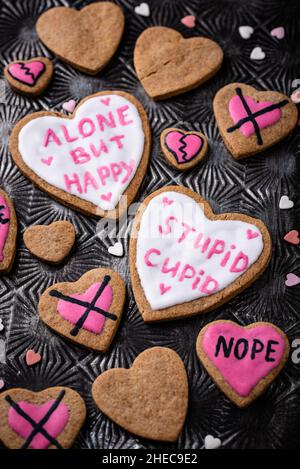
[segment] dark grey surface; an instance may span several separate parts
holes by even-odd
[[[290,361],[284,371],[263,397],[245,410],[239,410],[224,397],[201,368],[195,353],[196,338],[202,326],[216,318],[233,319],[244,325],[260,320],[273,322],[285,330],[291,341],[300,335],[300,287],[285,288],[285,274],[292,272],[300,274],[299,248],[282,241],[287,231],[300,227],[299,131],[295,131],[287,140],[260,155],[238,163],[229,155],[220,138],[212,111],[212,99],[217,90],[225,84],[235,81],[248,83],[262,89],[274,89],[290,95],[293,91],[292,81],[300,77],[300,1],[268,0],[147,0],[152,12],[149,18],[136,15],[133,10],[140,1],[121,0],[114,2],[124,7],[126,16],[126,30],[121,46],[109,66],[96,77],[85,76],[55,59],[55,75],[53,83],[43,96],[35,100],[19,96],[8,88],[1,93],[0,115],[0,185],[12,196],[17,210],[20,232],[30,225],[68,219],[75,224],[78,234],[77,245],[69,260],[62,267],[48,267],[32,257],[25,248],[20,234],[16,261],[12,274],[0,278],[0,315],[6,330],[0,333],[0,376],[4,377],[7,387],[24,387],[35,390],[58,385],[71,386],[85,398],[89,417],[76,443],[78,448],[201,448],[206,434],[218,436],[226,448],[300,448],[300,367]],[[102,89],[120,89],[134,94],[144,104],[151,122],[154,142],[150,167],[137,199],[142,200],[148,194],[166,184],[183,184],[199,193],[209,201],[216,212],[235,211],[260,218],[266,223],[273,237],[274,249],[271,264],[263,276],[243,293],[215,312],[188,320],[156,325],[145,325],[136,307],[131,290],[128,268],[128,239],[124,240],[126,255],[122,259],[111,257],[106,250],[113,240],[95,238],[97,221],[79,214],[55,202],[24,178],[13,163],[7,147],[9,134],[15,122],[33,110],[52,109],[61,110],[62,103],[72,98],[77,100]],[[190,386],[189,412],[182,436],[176,445],[165,445],[139,439],[120,429],[101,414],[93,403],[91,395],[91,383],[101,372],[111,367],[128,366],[141,351],[155,345],[170,347],[177,351],[187,367]],[[71,344],[51,331],[39,321],[37,310],[38,298],[45,288],[58,281],[74,281],[88,270],[100,266],[109,266],[117,270],[127,280],[128,298],[122,323],[110,351],[104,355],[93,353]],[[152,102],[145,94],[135,75],[132,60],[134,44],[140,33],[150,25],[163,25],[175,28],[186,36],[203,35],[216,40],[224,48],[225,60],[222,69],[210,82],[190,93],[159,103]],[[55,5],[72,5],[80,8],[90,1],[44,0],[2,0],[0,15],[0,70],[11,60],[28,58],[38,55],[52,56],[38,40],[34,29],[36,20],[42,12]],[[209,139],[210,153],[205,162],[188,173],[181,174],[168,167],[159,150],[159,136],[162,129],[179,124],[185,129],[201,129]],[[29,369],[24,362],[27,348],[33,348],[44,356],[41,363]],[[188,29],[179,22],[182,16],[195,13],[198,19],[196,28]],[[240,25],[252,25],[256,31],[249,40],[242,39],[237,31]],[[295,208],[285,211],[279,210],[280,197],[286,194],[295,201]],[[266,53],[265,60],[256,62],[249,59],[254,46],[261,46]],[[271,37],[269,31],[278,26],[286,27],[286,38],[280,41]],[[7,360],[3,365],[5,344]]]

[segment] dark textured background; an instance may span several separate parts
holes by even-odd
[[[300,286],[285,288],[285,275],[290,272],[300,274],[299,248],[282,240],[288,230],[299,228],[300,215],[299,138],[296,131],[282,143],[260,155],[239,163],[230,156],[219,137],[212,111],[212,98],[220,87],[233,81],[241,81],[261,88],[281,91],[289,95],[293,92],[292,81],[300,77],[300,2],[281,0],[148,0],[151,10],[150,18],[135,15],[134,8],[140,1],[118,0],[126,15],[126,30],[119,51],[106,69],[96,77],[88,77],[63,64],[55,58],[55,74],[53,83],[43,96],[35,100],[21,97],[9,89],[2,90],[0,108],[0,184],[13,198],[18,214],[20,233],[30,224],[47,224],[56,220],[67,219],[74,223],[78,232],[77,246],[68,262],[60,267],[48,267],[32,257],[25,248],[20,234],[15,265],[11,274],[0,278],[0,314],[6,329],[0,333],[0,377],[4,378],[7,387],[25,387],[36,391],[50,386],[63,385],[79,391],[87,403],[88,419],[76,443],[77,448],[202,448],[205,436],[209,434],[220,437],[225,448],[300,448],[300,367],[290,361],[278,379],[260,399],[245,410],[239,410],[224,397],[201,368],[194,351],[197,333],[206,323],[219,318],[230,319],[246,324],[261,320],[273,322],[285,330],[291,341],[300,335]],[[79,214],[55,202],[25,179],[12,162],[7,145],[9,135],[14,123],[29,112],[45,109],[61,110],[62,103],[72,98],[77,100],[103,89],[120,89],[132,93],[144,104],[151,122],[154,142],[150,167],[138,196],[138,200],[167,183],[183,184],[204,196],[216,212],[236,211],[260,218],[267,224],[273,237],[274,249],[271,263],[265,274],[242,294],[215,312],[188,320],[158,325],[145,325],[136,307],[131,290],[128,269],[128,239],[124,240],[126,255],[121,259],[110,256],[106,250],[113,240],[95,238],[97,221]],[[140,352],[155,345],[170,347],[179,353],[188,370],[190,389],[189,412],[182,436],[176,445],[164,445],[136,438],[112,423],[98,411],[91,398],[91,383],[103,371],[112,367],[128,367]],[[111,266],[127,279],[128,299],[121,325],[110,351],[104,355],[94,353],[71,344],[50,331],[39,320],[36,308],[40,294],[50,285],[59,281],[74,281],[88,270],[100,266]],[[147,97],[135,75],[132,59],[135,41],[143,29],[153,25],[163,25],[175,28],[186,36],[203,35],[218,41],[225,51],[224,65],[215,78],[195,91],[160,103],[154,103]],[[35,31],[35,22],[42,12],[55,5],[71,5],[80,8],[90,2],[82,0],[2,0],[0,16],[0,71],[11,60],[28,58],[38,55],[52,56],[38,40]],[[208,137],[210,148],[208,160],[185,175],[168,167],[159,150],[159,136],[162,128],[178,124],[188,129],[201,129]],[[25,363],[25,352],[31,347],[42,354],[42,360],[36,367],[28,368]],[[192,13],[197,15],[197,27],[189,30],[179,22],[182,17]],[[292,210],[279,210],[279,199],[285,193],[296,202]],[[250,53],[255,46],[261,46],[267,55],[264,61],[250,61]],[[240,25],[255,26],[255,32],[249,40],[242,39],[237,31]],[[282,40],[271,38],[269,31],[278,26],[285,26],[287,36]]]

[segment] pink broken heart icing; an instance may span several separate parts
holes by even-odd
[[[210,325],[206,330],[202,339],[202,346],[203,350],[209,359],[221,374],[224,379],[239,396],[243,397],[247,397],[259,382],[270,374],[280,363],[285,352],[286,346],[284,338],[275,328],[270,325],[259,325],[248,329],[228,322],[218,322]]]
[[[60,403],[56,409],[53,412],[43,427],[50,436],[55,439],[63,431],[67,424],[69,419],[69,412],[67,407],[64,403]],[[8,413],[8,422],[10,427],[25,440],[29,437],[33,430],[32,425],[13,408],[11,407]],[[51,400],[41,405],[36,405],[23,401],[18,403],[18,405],[31,419],[37,423],[41,421],[55,402],[54,400]],[[33,438],[30,444],[31,449],[47,449],[51,444],[47,438],[40,433],[37,433]]]
[[[232,97],[229,103],[229,113],[235,124],[241,121],[240,120],[248,117],[248,114],[243,103],[238,95]],[[255,119],[260,130],[261,129],[274,125],[280,120],[282,114],[280,109],[276,108],[254,118]],[[260,102],[256,102],[252,97],[248,96],[243,96],[244,99],[248,106],[250,110],[253,114],[266,108],[275,104],[269,101]],[[252,122],[248,121],[240,126],[240,130],[245,137],[251,137],[255,132],[255,128]]]
[[[60,299],[57,304],[57,310],[62,318],[75,325],[85,312],[87,308],[83,306],[71,303]],[[82,326],[82,328],[96,334],[100,334],[102,332],[105,322],[105,316],[95,311],[90,311],[89,315]],[[108,312],[113,300],[113,291],[111,286],[107,285],[104,289],[100,297],[95,304],[96,307]],[[92,302],[101,285],[102,282],[92,285],[84,294],[70,295],[70,297],[88,303]]]
[[[8,71],[11,76],[18,81],[26,85],[35,86],[37,82],[40,77],[44,72],[46,68],[45,63],[38,61],[31,61],[33,62],[19,63],[13,63],[8,66]]]
[[[9,232],[10,222],[10,211],[8,206],[4,198],[0,196],[0,261],[1,263],[4,259],[4,250],[8,236]]]
[[[167,147],[176,159],[177,163],[181,164],[186,163],[194,159],[199,153],[203,145],[203,141],[199,135],[195,134],[187,134],[183,132],[177,131],[171,131],[166,134],[165,139],[165,143]]]

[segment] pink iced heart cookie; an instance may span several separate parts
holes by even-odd
[[[268,231],[261,221],[239,214],[214,215],[207,202],[191,190],[178,186],[167,186],[155,192],[144,201],[135,218],[130,247],[130,266],[133,291],[139,309],[146,322],[158,321],[186,317],[212,310],[228,300],[252,283],[265,270],[271,255],[271,241]],[[165,202],[172,201],[171,205]]]
[[[53,66],[51,60],[44,57],[37,57],[27,61],[15,61],[7,65],[4,70],[4,74],[7,81],[14,90],[27,95],[37,96],[43,92],[51,81],[53,73]]]
[[[34,86],[41,75],[42,75],[46,68],[43,62],[38,61],[29,62],[21,63],[20,62],[11,64],[8,66],[8,70],[12,77],[22,83],[30,86]]]
[[[207,151],[208,145],[205,136],[199,132],[187,132],[180,129],[172,128],[168,128],[162,132],[160,141],[162,150],[168,162],[177,169],[182,170],[186,170],[192,168],[203,159]]]
[[[200,332],[197,342],[197,352],[199,359],[221,390],[234,402],[240,407],[245,407],[262,394],[269,385],[277,376],[286,362],[289,354],[289,343],[285,334],[278,328],[270,323],[258,322],[246,327],[242,327],[231,321],[221,320],[210,323]]]
[[[121,277],[115,272],[109,269],[100,269],[92,270],[83,275],[76,283],[63,283],[54,285],[44,292],[39,303],[39,311],[41,319],[52,329],[76,343],[80,344],[92,349],[103,352],[107,350],[117,330],[122,314],[125,298],[125,286]]]
[[[0,400],[0,439],[7,448],[12,449],[60,449],[69,448],[73,443],[84,421],[86,413],[85,405],[83,400],[78,393],[66,387],[52,387],[41,392],[35,393],[25,389],[14,388],[1,393]]]
[[[260,92],[248,85],[240,83],[233,83],[222,88],[218,91],[214,99],[213,106],[216,119],[220,132],[225,144],[234,157],[238,159],[253,155],[277,143],[289,134],[297,124],[298,115],[297,108],[290,98],[280,93],[272,91],[264,91]]]

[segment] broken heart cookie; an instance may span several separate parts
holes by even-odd
[[[51,60],[44,57],[37,57],[26,61],[21,60],[12,62],[7,65],[4,70],[4,75],[11,88],[20,93],[31,96],[38,96],[48,87],[53,75],[53,65]]]
[[[161,441],[173,442],[177,440],[182,430],[187,412],[188,400],[188,383],[187,374],[183,363],[178,354],[169,348],[155,347],[146,350],[137,357],[129,370],[121,368],[108,370],[101,374],[95,381],[92,387],[92,395],[99,409],[112,420],[126,430],[141,437]]]
[[[188,91],[198,86],[212,77],[220,69],[223,59],[223,52],[219,45],[210,39],[201,37],[195,37],[186,39],[176,30],[164,27],[152,27],[145,30],[139,37],[136,43],[134,54],[134,63],[137,75],[148,95],[156,100],[162,100]]]
[[[227,397],[240,407],[245,407],[260,396],[278,375],[284,366],[289,356],[289,342],[285,334],[273,324],[265,322],[259,322],[243,327],[231,321],[225,320],[219,320],[209,324],[202,329],[197,340],[197,354],[202,364],[220,389],[225,393]]]
[[[11,269],[14,261],[16,248],[17,226],[17,220],[15,210],[12,202],[9,196],[4,191],[0,189],[0,273],[8,273]]]
[[[194,131],[187,132],[176,128],[167,128],[161,133],[160,141],[162,150],[168,162],[178,170],[184,171],[192,168],[202,161],[207,152],[208,146],[207,139],[202,133]]]
[[[178,186],[167,186],[148,196],[138,210],[134,223],[130,245],[130,267],[133,290],[137,305],[144,320],[148,322],[182,318],[209,311],[223,304],[246,288],[264,272],[270,260],[272,248],[269,232],[261,221],[242,214],[234,213],[215,215],[206,201],[191,190]]]
[[[0,439],[8,449],[65,449],[71,447],[79,432],[85,419],[86,413],[85,403],[78,393],[69,388],[63,387],[53,387],[40,392],[36,393],[26,389],[16,388],[1,393],[0,398]]]
[[[109,269],[98,268],[87,272],[75,283],[68,282],[56,284],[47,289],[41,296],[38,307],[41,320],[48,326],[56,332],[76,343],[97,351],[104,352],[108,349],[118,328],[121,318],[125,300],[125,284],[119,274]]]
[[[86,214],[100,217],[105,216],[117,219],[131,203],[137,192],[145,174],[149,157],[151,136],[147,116],[141,104],[132,96],[126,93],[115,91],[104,91],[85,98],[76,109],[71,117],[55,112],[37,112],[23,118],[13,129],[10,139],[10,150],[14,160],[22,172],[40,188],[59,201]]]
[[[293,130],[297,123],[298,117],[298,112],[297,108],[290,98],[280,93],[271,91],[258,91],[253,87],[239,83],[234,83],[221,88],[216,95],[213,104],[215,116],[221,135],[228,149],[236,159],[244,158],[260,152],[269,147],[275,144],[284,138]]]
[[[24,242],[27,248],[34,256],[43,261],[52,264],[60,264],[69,254],[74,245],[76,234],[74,227],[69,221],[58,221],[46,226],[40,225],[32,226],[26,229],[23,236]]]
[[[110,2],[97,2],[83,8],[79,11],[66,7],[58,7],[52,8],[41,15],[36,24],[36,31],[41,41],[55,54],[63,61],[71,65],[75,68],[88,74],[95,75],[105,67],[111,59],[115,53],[122,37],[125,23],[124,15],[120,7]]]

